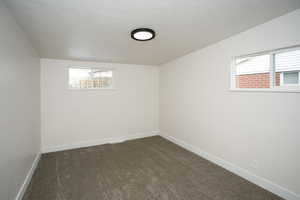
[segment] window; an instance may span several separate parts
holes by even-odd
[[[300,66],[300,50],[291,50],[293,51],[289,51],[281,53],[275,54],[275,65],[276,73],[280,73],[280,81],[275,85],[278,86],[300,86],[299,78]]]
[[[73,68],[69,68],[68,72],[69,76],[69,88],[74,89],[112,89],[113,87],[113,72],[114,71],[105,69],[97,68],[87,68],[71,67]]]
[[[300,47],[292,47],[271,51],[245,56],[236,57],[233,61],[232,76],[232,89],[266,89],[281,90],[300,89]]]
[[[236,59],[235,63],[236,67],[236,87],[239,88],[270,88],[270,55],[263,55],[261,56],[247,57]]]

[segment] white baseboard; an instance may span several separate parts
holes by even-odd
[[[71,144],[66,144],[58,146],[50,147],[43,147],[42,149],[42,153],[47,153],[60,151],[73,149],[87,147],[105,144],[112,143],[120,143],[125,141],[130,140],[148,137],[158,135],[159,131],[152,131],[152,132],[140,134],[130,135],[114,138],[109,138],[97,140],[93,140],[80,142]]]
[[[176,138],[166,134],[162,133],[160,135],[166,139],[192,152],[218,165],[233,173],[238,175],[255,184],[281,197],[287,200],[300,200],[300,195],[293,192],[283,187],[264,178],[258,176],[254,174],[247,170],[237,166],[236,165],[204,151],[195,146],[194,146]]]
[[[36,169],[38,165],[39,161],[41,157],[41,153],[38,153],[35,158],[30,169],[27,174],[23,183],[20,188],[18,193],[15,199],[16,200],[20,200],[22,199],[29,184]]]

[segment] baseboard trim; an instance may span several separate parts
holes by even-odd
[[[61,146],[50,147],[46,147],[42,148],[42,153],[47,153],[60,151],[67,150],[75,149],[80,148],[93,146],[111,143],[120,143],[125,141],[130,140],[148,137],[154,136],[159,134],[159,131],[152,131],[152,132],[125,136],[113,138],[108,138],[104,139],[96,140],[85,141],[77,143],[60,145]]]
[[[20,188],[18,193],[15,199],[16,200],[20,200],[22,199],[29,184],[36,169],[38,165],[39,161],[41,157],[41,153],[38,153],[35,158],[30,169],[27,174],[23,183]]]
[[[277,195],[287,200],[300,200],[300,195],[293,192],[271,181],[264,178],[258,176],[252,173],[247,170],[237,166],[236,165],[204,151],[195,146],[194,146],[174,137],[164,133],[160,133],[161,136],[170,141],[206,159],[212,162],[241,177]]]

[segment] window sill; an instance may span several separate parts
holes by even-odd
[[[282,88],[232,88],[228,90],[231,92],[263,92],[270,93],[268,92],[275,93],[300,93],[300,88],[294,89],[288,88],[290,89]]]

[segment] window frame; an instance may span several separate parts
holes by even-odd
[[[300,93],[300,85],[299,85],[293,84],[284,85],[276,86],[276,76],[275,55],[281,53],[298,50],[300,50],[300,45],[297,45],[293,46],[282,48],[255,53],[238,56],[232,57],[231,61],[230,80],[230,91],[246,91],[252,92],[250,91],[259,92],[293,92]],[[237,88],[236,85],[236,59],[241,59],[247,57],[252,57],[266,55],[270,55],[270,88]],[[299,76],[299,84],[300,84],[300,72],[298,72]]]
[[[100,90],[104,91],[113,90],[117,89],[115,87],[115,70],[114,68],[104,67],[91,67],[85,66],[87,67],[81,66],[70,66],[66,68],[66,73],[67,79],[66,84],[67,82],[67,89],[70,90],[84,90],[82,91],[91,90]],[[72,69],[70,68],[77,69],[94,69],[106,71],[112,71],[112,83],[111,87],[107,88],[74,88],[70,87],[69,81],[70,79],[69,69]]]

